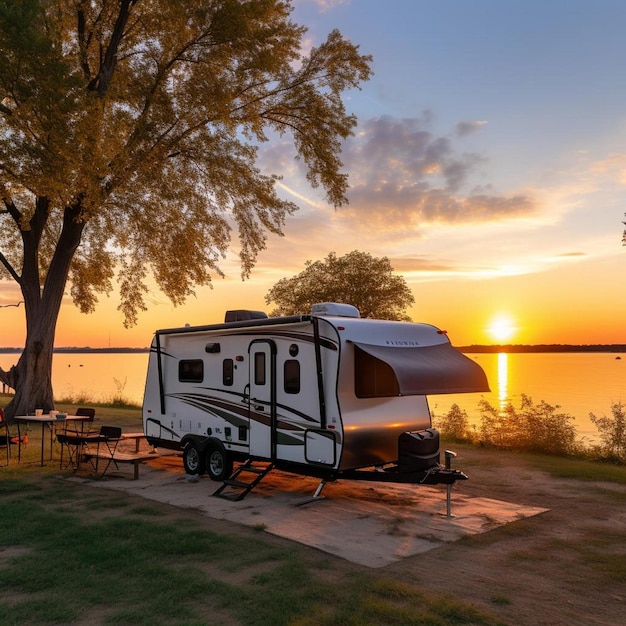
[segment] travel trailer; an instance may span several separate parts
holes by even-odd
[[[467,476],[449,466],[452,453],[446,454],[446,466],[440,464],[439,434],[432,426],[427,395],[489,391],[483,368],[452,347],[446,333],[431,325],[360,318],[357,308],[345,304],[327,303],[315,305],[309,315],[270,318],[258,311],[227,311],[224,323],[157,330],[151,346],[143,406],[144,433],[153,446],[181,450],[186,473],[207,474],[212,479],[242,486],[247,483],[232,474],[234,461],[244,462],[236,472],[247,470],[261,474],[275,468],[332,481],[343,478],[411,483],[448,484]],[[266,462],[263,472],[255,468],[254,461]]]

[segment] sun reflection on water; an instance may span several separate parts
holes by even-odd
[[[498,364],[497,368],[498,376],[498,381],[497,383],[498,389],[499,408],[503,410],[508,402],[508,353],[498,353]]]

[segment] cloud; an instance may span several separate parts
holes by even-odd
[[[425,256],[420,256],[416,257],[406,257],[390,258],[390,263],[395,272],[401,273],[416,272],[445,272],[454,271],[458,269],[454,264],[436,261],[429,257]]]
[[[321,12],[325,12],[331,10],[337,6],[350,4],[350,0],[313,0],[314,4],[318,7]]]
[[[565,252],[567,253],[562,253],[557,255],[557,258],[567,258],[584,257],[588,256],[586,252]]]
[[[467,122],[457,122],[455,129],[455,133],[457,137],[464,137],[479,131],[481,127],[487,124],[487,121],[471,121]]]
[[[472,178],[486,162],[483,156],[473,153],[459,153],[449,138],[436,136],[428,130],[428,120],[424,118],[401,119],[384,116],[366,121],[359,129],[355,137],[345,143],[342,155],[345,168],[350,177],[351,188],[348,193],[351,205],[341,212],[345,217],[358,215],[359,223],[366,228],[386,224],[388,228],[414,228],[426,223],[455,223],[499,220],[524,216],[535,212],[535,204],[531,198],[522,194],[503,196],[492,193],[489,186],[472,187]]]
[[[595,161],[591,166],[590,171],[595,175],[609,177],[620,184],[626,184],[626,154],[622,153],[612,153],[603,159]]]

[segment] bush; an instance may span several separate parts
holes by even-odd
[[[469,428],[469,422],[467,412],[459,407],[455,402],[451,407],[448,413],[440,419],[433,416],[435,424],[443,437],[450,441],[457,442],[466,441],[471,439]]]
[[[576,441],[576,430],[572,422],[575,418],[569,414],[556,412],[559,406],[553,406],[543,401],[535,405],[529,396],[522,394],[520,408],[516,409],[510,402],[500,411],[483,399],[479,404],[481,423],[477,433],[481,444],[533,452],[563,455],[572,454],[581,452],[581,446]]]
[[[589,414],[590,419],[598,429],[602,444],[595,449],[603,458],[620,463],[626,462],[626,417],[625,406],[620,402],[611,404],[612,417],[603,416],[599,417],[592,413]]]

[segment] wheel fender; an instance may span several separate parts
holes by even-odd
[[[189,434],[184,436],[181,440],[181,448],[184,449],[188,443],[193,442],[199,450],[203,453],[205,452],[207,444],[209,440],[205,437],[201,437],[193,434]]]
[[[214,437],[209,437],[203,441],[202,445],[203,447],[203,451],[205,452],[211,447],[215,448],[219,450],[224,454],[228,454],[228,452],[221,440]]]

